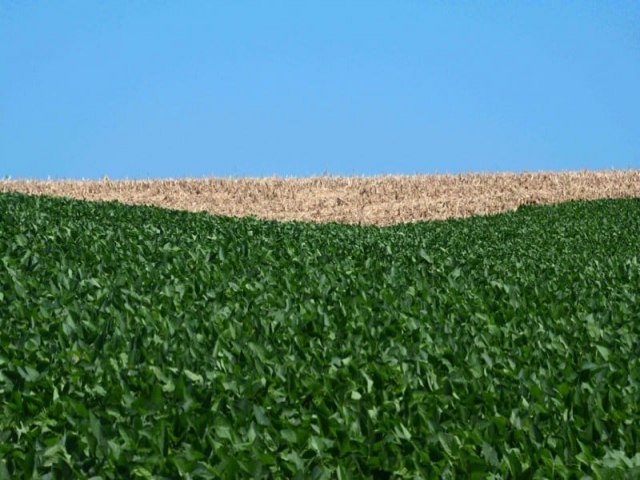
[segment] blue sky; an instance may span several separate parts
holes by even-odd
[[[636,1],[526,1],[442,2],[412,1],[150,1],[56,1],[4,0],[0,2],[0,177],[37,178],[144,178],[153,177],[350,175],[640,168],[640,3]]]

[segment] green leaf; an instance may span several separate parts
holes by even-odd
[[[258,405],[254,405],[253,408],[253,412],[256,420],[259,425],[266,426],[270,424],[269,420],[266,415],[264,408]]]
[[[492,446],[485,442],[482,446],[482,454],[484,459],[491,465],[495,467],[499,466],[499,461],[498,456],[496,450]]]
[[[28,365],[23,368],[18,366],[18,372],[23,379],[28,382],[33,382],[37,381],[40,377],[40,373],[36,369]]]
[[[611,351],[607,348],[601,345],[596,345],[596,348],[604,360],[607,361],[609,360],[610,352]]]
[[[187,369],[186,370],[185,368],[184,373],[187,378],[195,383],[199,384],[203,384],[204,383],[204,379],[201,375]]]

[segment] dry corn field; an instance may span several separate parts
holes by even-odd
[[[617,171],[549,173],[431,175],[360,177],[269,178],[150,180],[51,181],[19,180],[0,180],[0,192],[14,191],[37,195],[41,194],[96,201],[115,201],[131,204],[143,204],[192,211],[204,211],[227,216],[255,216],[267,219],[383,225],[456,217],[492,214],[512,210],[523,204],[546,204],[581,199],[640,197],[640,170]]]

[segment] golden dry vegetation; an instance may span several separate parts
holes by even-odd
[[[512,210],[523,204],[546,204],[578,199],[640,197],[640,170],[615,171],[548,173],[431,175],[360,177],[269,178],[152,180],[48,181],[24,180],[0,180],[0,192],[15,191],[31,194],[42,194],[98,201],[117,201],[129,204],[144,204],[193,211],[207,211],[218,215],[237,216],[252,215],[267,219],[385,225],[415,221],[497,213]]]

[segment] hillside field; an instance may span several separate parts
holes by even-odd
[[[374,226],[271,221],[255,218],[234,218],[149,207],[2,192],[0,196],[0,478],[374,478],[513,478],[640,478],[640,199],[609,199],[522,206],[494,215],[380,227]]]
[[[552,204],[574,200],[640,197],[640,170],[479,174],[358,177],[344,177],[326,176],[306,178],[218,178],[167,180],[104,180],[96,181],[61,180],[0,180],[0,192],[16,192],[51,195],[86,200],[119,202],[136,205],[149,205],[196,212],[205,211],[217,215],[240,217],[253,216],[264,219],[287,221],[324,222],[382,226],[430,220],[438,220],[510,212],[522,205],[539,204]]]

